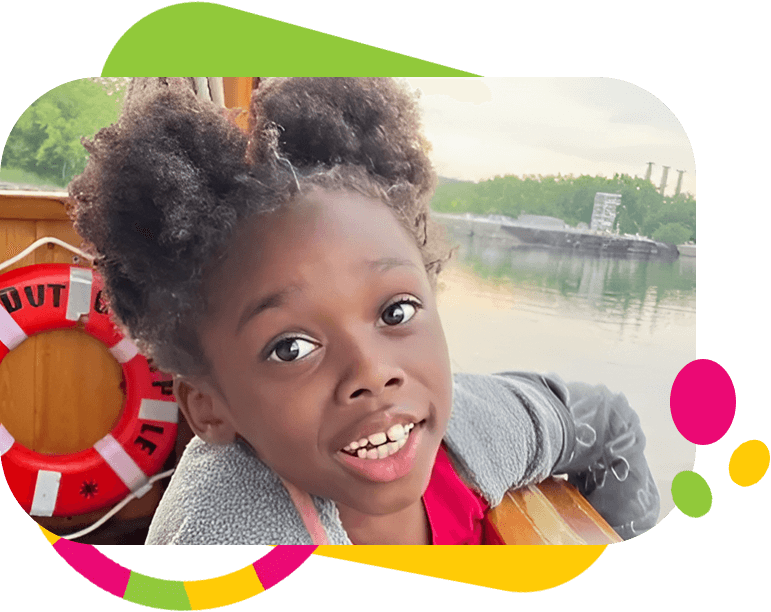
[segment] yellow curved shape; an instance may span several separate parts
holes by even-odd
[[[508,591],[529,592],[545,590],[564,584],[579,575],[594,563],[605,549],[606,545],[560,546],[528,545],[509,546],[343,546],[319,546],[313,554],[423,575]]]
[[[252,597],[264,591],[263,586],[260,582],[253,566],[250,565],[240,570],[226,575],[204,580],[184,582],[184,587],[190,602],[191,610],[209,609],[239,602]]]

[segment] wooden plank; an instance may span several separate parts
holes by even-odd
[[[223,77],[223,85],[225,101],[225,106],[229,108],[239,108],[248,111],[251,98],[252,91],[255,86],[255,77]],[[243,111],[236,119],[236,123],[242,130],[246,131],[248,127],[248,113]]]
[[[35,384],[36,340],[33,336],[5,356],[0,365],[0,421],[17,441],[28,448],[32,448],[34,441],[34,410],[37,391]]]
[[[35,373],[34,440],[32,449],[42,453],[58,454],[76,452],[91,446],[111,430],[117,420],[124,402],[124,396],[120,388],[122,377],[121,367],[99,341],[76,329],[51,331],[37,337],[37,367]]]
[[[36,394],[35,381],[37,339],[33,336],[5,356],[0,365],[0,421],[19,442],[25,445],[34,443],[34,411]],[[0,221],[0,261],[4,261],[20,252],[35,240],[35,222],[31,220],[5,219]],[[1,275],[14,269],[34,264],[34,252],[1,272]]]
[[[501,504],[489,512],[490,521],[506,544],[585,544],[602,545],[623,541],[567,480],[550,478],[537,485],[532,485],[508,492]]]
[[[502,503],[488,514],[488,518],[503,541],[507,544],[535,545],[544,543],[544,536],[536,527],[511,494],[507,494]]]
[[[18,254],[25,248],[35,241],[36,229],[34,220],[8,219],[0,219],[0,262],[3,262]],[[35,262],[34,254],[30,254],[15,264],[3,270],[0,274],[3,274],[11,270],[34,264]]]
[[[537,485],[539,489],[557,509],[560,515],[574,532],[578,533],[587,544],[605,544],[609,542],[621,541],[619,537],[582,495],[572,486],[564,486],[565,480],[549,479]]]
[[[47,219],[67,221],[68,217],[64,203],[67,197],[66,192],[34,192],[0,191],[0,224],[6,219],[28,219],[32,220]]]

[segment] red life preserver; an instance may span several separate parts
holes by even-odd
[[[149,478],[160,470],[175,445],[178,419],[178,410],[168,376],[153,370],[131,341],[123,337],[109,317],[100,299],[102,282],[98,274],[90,269],[66,264],[37,264],[12,271],[0,276],[0,360],[29,336],[44,331],[74,327],[83,315],[88,315],[85,332],[104,343],[123,368],[126,398],[117,426],[91,448],[67,455],[44,455],[25,448],[0,424],[0,453],[3,468],[10,490],[25,511],[34,516],[71,516],[91,512],[114,504],[133,492],[140,496],[150,489]]]

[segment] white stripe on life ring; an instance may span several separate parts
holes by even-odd
[[[0,341],[11,351],[28,338],[23,330],[1,304],[0,306]]]
[[[94,448],[102,457],[129,490],[134,492],[144,487],[148,484],[148,478],[141,469],[125,450],[114,438],[111,434],[108,434],[94,444]]]
[[[35,490],[30,512],[30,515],[37,516],[48,517],[52,516],[56,505],[59,489],[61,477],[61,473],[52,471],[39,470],[36,481]]]
[[[70,267],[70,282],[66,315],[66,319],[70,321],[77,321],[82,315],[88,315],[90,311],[91,295],[93,277],[90,269]]]
[[[135,357],[138,353],[138,349],[134,343],[128,338],[124,338],[112,347],[108,349],[115,359],[121,364],[126,363]]]
[[[4,426],[0,423],[0,456],[4,455],[11,448],[15,441],[13,437]]]
[[[142,399],[138,418],[142,420],[149,420],[166,422],[171,423],[178,423],[178,407],[176,403],[172,402],[148,399]]]

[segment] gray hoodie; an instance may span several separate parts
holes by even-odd
[[[453,408],[444,441],[459,477],[482,494],[492,508],[500,504],[507,490],[543,480],[553,474],[567,474],[569,479],[622,538],[629,539],[655,526],[659,513],[659,495],[644,456],[645,439],[638,418],[623,395],[611,393],[606,387],[563,383],[558,377],[519,372],[510,372],[493,375],[454,375]],[[311,537],[279,477],[240,443],[214,447],[195,437],[186,449],[157,510],[148,534],[147,544],[313,544]],[[313,502],[330,544],[351,544],[332,500],[313,496]]]

